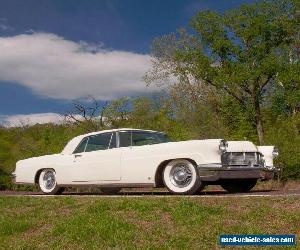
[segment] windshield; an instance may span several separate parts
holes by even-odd
[[[78,145],[81,142],[82,138],[83,137],[76,137],[74,138],[68,142],[62,151],[61,154],[72,154],[74,150]]]

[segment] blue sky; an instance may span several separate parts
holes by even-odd
[[[189,19],[198,11],[208,9],[223,12],[228,9],[236,7],[243,3],[253,2],[249,0],[198,0],[154,0],[148,1],[132,0],[25,0],[0,0],[0,119],[9,115],[43,113],[58,113],[65,112],[69,107],[72,100],[91,94],[100,100],[105,99],[113,99],[123,95],[134,95],[152,90],[145,90],[141,77],[144,71],[150,67],[148,56],[152,40],[156,37],[175,31],[178,27],[187,27]]]

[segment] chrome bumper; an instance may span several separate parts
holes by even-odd
[[[201,180],[204,181],[217,181],[223,179],[257,179],[266,180],[273,179],[274,175],[274,173],[278,172],[280,170],[277,168],[269,168],[261,166],[254,166],[250,167],[240,166],[223,166],[220,164],[214,164],[210,165],[198,165],[198,174]]]
[[[12,179],[12,182],[15,183],[16,181],[16,173],[14,172],[13,171],[10,175]]]

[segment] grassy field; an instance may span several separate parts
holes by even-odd
[[[119,198],[115,197],[84,197],[0,197],[0,249],[7,249],[107,249],[115,248],[120,249],[214,249],[222,248],[218,245],[218,236],[223,233],[230,234],[296,234],[299,242],[300,232],[300,197],[231,197],[226,198],[210,197],[142,197],[138,198],[130,197]]]

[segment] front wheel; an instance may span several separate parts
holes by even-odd
[[[256,185],[257,181],[257,179],[247,179],[243,180],[223,180],[221,184],[221,187],[230,193],[239,193],[248,192]]]
[[[175,194],[186,195],[191,195],[196,193],[200,188],[202,184],[196,169],[196,166],[189,161],[184,159],[171,160],[168,164],[163,171],[163,180],[165,185],[169,191]]]
[[[61,194],[64,190],[64,188],[57,186],[56,178],[56,174],[54,170],[52,169],[45,169],[40,173],[38,182],[40,190],[45,194],[53,194],[51,195],[57,194]]]

